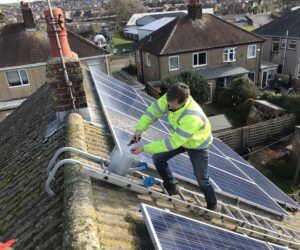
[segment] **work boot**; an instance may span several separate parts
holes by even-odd
[[[170,196],[174,195],[178,195],[179,193],[179,187],[177,183],[175,184],[171,184],[167,185],[163,184],[165,188]]]
[[[207,205],[207,209],[214,211],[217,211],[218,209],[218,208],[217,204],[212,205],[208,204]]]

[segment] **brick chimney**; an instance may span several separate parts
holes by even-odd
[[[48,10],[44,11],[47,25],[47,31],[51,48],[51,57],[48,59],[46,67],[46,80],[50,85],[55,102],[55,108],[57,112],[73,110],[73,102],[70,90],[72,91],[72,94],[75,99],[75,105],[77,109],[87,107],[87,103],[83,80],[82,68],[77,54],[71,51],[68,40],[67,34],[67,30],[64,25],[64,17],[60,8],[52,8],[53,15],[56,23],[56,28],[61,46],[64,59],[70,82],[73,84],[70,88],[68,85],[65,76],[57,45],[55,33],[51,24],[50,11]]]
[[[23,17],[25,30],[28,31],[35,30],[35,23],[31,7],[29,3],[21,1],[21,12]]]
[[[202,19],[202,5],[200,0],[187,0],[188,2],[187,1],[188,14],[190,18],[194,20],[201,19]]]

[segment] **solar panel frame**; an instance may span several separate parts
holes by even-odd
[[[105,107],[106,107],[103,103],[103,102],[100,97],[100,101],[103,107],[104,107],[103,110],[107,120],[108,120],[108,124],[113,135],[114,140],[116,144],[120,151],[122,151],[122,147],[116,138],[117,138],[116,133],[113,128],[112,123]],[[278,211],[273,210],[259,204],[253,204],[257,207],[259,207],[263,209],[264,210],[274,213],[278,215],[287,215],[287,214],[278,204],[278,208],[280,208],[280,210]],[[223,194],[223,195],[234,198],[238,198],[238,197],[229,193],[223,192],[212,178],[211,178],[214,185],[217,190],[216,191]],[[174,176],[186,181],[197,185],[197,182],[194,180],[189,179],[183,176],[177,175],[179,174],[174,174]],[[98,92],[99,98],[101,95],[97,87],[97,85],[92,71],[90,70],[94,83],[95,81],[96,91]],[[253,203],[243,199],[239,199],[242,201],[249,204],[254,205],[252,204]],[[274,200],[270,197],[269,198],[276,204]],[[129,88],[127,85],[125,89],[127,89]],[[123,84],[124,85],[125,84],[121,82],[121,84]],[[259,188],[259,187],[257,184],[256,186]],[[103,79],[103,76],[100,77]],[[133,93],[135,92],[130,91]],[[104,73],[99,73],[102,74]]]
[[[270,246],[267,242],[249,237],[244,235],[203,222],[193,219],[168,211],[142,203],[141,206],[141,211],[147,228],[151,238],[152,242],[156,249],[162,250],[165,249],[172,249],[176,250],[180,249],[184,249],[188,250],[193,249],[208,249],[212,250],[217,249],[236,249],[247,250],[266,249],[270,250]],[[175,237],[179,235],[180,237]]]

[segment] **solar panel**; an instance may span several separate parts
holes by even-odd
[[[126,154],[130,153],[127,145],[131,138],[138,120],[145,111],[147,107],[154,99],[141,92],[135,90],[129,86],[105,74],[98,69],[94,68],[90,68],[91,73],[98,94],[110,126],[119,149]],[[273,213],[280,214],[287,214],[275,201],[250,179],[238,165],[234,162],[249,164],[232,150],[218,139],[216,139],[211,147],[208,172],[217,191],[231,197],[239,197],[242,201],[262,208]],[[181,154],[169,160],[169,164],[175,176],[191,183],[197,184],[192,165],[186,154]],[[166,122],[167,118],[163,117],[164,121],[160,120],[155,122],[148,130],[143,133],[143,143],[155,140],[159,140],[168,136],[170,128]],[[130,155],[148,163],[153,167],[152,158],[150,154],[143,153],[137,156]]]
[[[269,250],[271,249],[266,242],[258,240],[224,229],[202,222],[192,219],[170,212],[151,206],[143,204],[141,206],[143,217],[155,248],[160,249],[176,250],[180,249],[189,250],[218,250],[222,249],[243,250],[251,250],[264,249]],[[281,248],[273,248],[276,249],[283,249]]]

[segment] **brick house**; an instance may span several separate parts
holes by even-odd
[[[278,73],[286,75],[292,74],[291,75],[296,78],[300,78],[300,13],[300,9],[295,9],[297,10],[292,11],[284,16],[273,21],[253,31],[255,34],[259,35],[265,39],[265,41],[262,46],[262,60],[271,63],[278,65]],[[266,79],[270,79],[270,72],[265,70],[264,74]]]
[[[0,121],[18,105],[37,90],[46,80],[46,75],[45,71],[46,65],[51,49],[49,44],[46,30],[40,25],[39,27],[36,25],[30,5],[22,2],[21,7],[24,23],[18,23],[8,24],[0,30],[0,53],[1,57],[0,64]],[[70,47],[78,56],[81,62],[85,65],[91,64],[96,65],[101,68],[101,70],[109,73],[109,52],[97,46],[86,39],[67,29]]]
[[[208,80],[211,88],[211,101],[215,100],[215,92],[217,84],[221,84],[225,85],[230,83],[235,76],[248,75],[251,80],[256,84],[258,83],[260,67],[261,44],[264,40],[260,37],[237,27],[211,14],[202,14],[202,8],[198,1],[191,1],[188,4],[188,15],[177,18],[145,38],[138,42],[135,48],[135,53],[137,65],[137,72],[139,77],[144,83],[152,86],[160,83],[164,78],[178,74],[183,71],[190,70],[196,70]]]
[[[218,198],[223,210],[220,216],[215,216],[212,221],[205,220],[204,195],[198,202],[201,209],[194,209],[175,205],[170,201],[157,198],[151,198],[149,190],[143,194],[132,191],[129,185],[122,187],[109,183],[104,180],[93,178],[83,173],[80,165],[67,164],[58,171],[51,186],[56,195],[51,197],[46,192],[47,167],[55,152],[63,147],[73,147],[102,158],[109,159],[115,143],[101,104],[95,92],[96,85],[89,76],[88,68],[81,64],[68,46],[67,39],[60,36],[67,67],[71,68],[70,77],[76,81],[76,87],[72,90],[75,96],[83,97],[76,104],[76,112],[72,108],[66,82],[61,76],[61,65],[54,49],[51,59],[47,61],[46,68],[52,73],[47,75],[47,81],[6,119],[0,123],[0,189],[0,242],[5,242],[13,238],[18,240],[13,246],[15,250],[40,249],[95,249],[154,249],[150,234],[139,210],[141,203],[172,211],[206,224],[210,230],[196,229],[210,237],[206,242],[213,242],[216,249],[249,249],[281,249],[299,249],[299,237],[300,214],[284,205],[290,217],[284,218],[250,204],[245,204],[237,197],[225,197],[220,193]],[[80,160],[88,164],[93,164],[89,160],[73,153],[63,155],[62,159]],[[198,187],[179,179],[181,187],[197,192]],[[49,134],[55,117],[62,113],[66,115]],[[223,228],[219,237],[212,237],[211,230],[216,230]],[[235,239],[242,235],[247,235],[239,243]],[[242,242],[257,243],[253,247]],[[95,120],[92,113],[97,113],[99,119]],[[201,243],[193,249],[203,248]],[[94,168],[101,168],[94,161]],[[178,244],[177,250],[185,247]],[[228,237],[223,237],[224,233],[230,233]],[[163,234],[174,229],[169,230],[164,229]],[[175,237],[170,240],[179,242]],[[241,212],[247,213],[247,219]],[[52,35],[51,44],[55,42]],[[188,234],[194,234],[189,231],[184,232]],[[204,245],[204,249],[210,249]],[[238,245],[233,246],[236,241]]]

